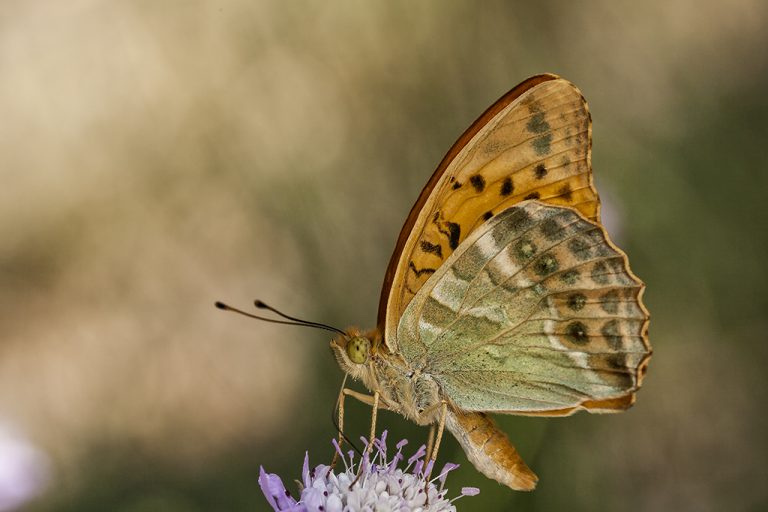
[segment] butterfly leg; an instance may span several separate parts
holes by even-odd
[[[376,427],[377,415],[379,404],[379,399],[380,395],[378,391],[375,391],[373,397],[372,410],[371,427],[368,445],[366,449],[366,455],[368,455],[372,452],[374,439],[375,439]]]
[[[342,391],[344,395],[352,397],[367,405],[372,406],[374,405],[374,396],[358,392],[348,388],[344,388]],[[382,404],[379,400],[378,408],[389,409],[385,404]]]
[[[426,480],[429,481],[434,464],[436,460],[444,430],[447,412],[447,402],[443,400],[441,403],[441,411],[433,449],[428,451],[429,456],[427,462],[427,467],[428,471],[426,476]]]
[[[427,443],[427,458],[429,459],[431,455],[432,449],[434,445],[435,435],[435,425],[431,423],[429,430],[428,438]]]

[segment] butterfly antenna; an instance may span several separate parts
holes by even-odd
[[[271,311],[280,316],[286,319],[306,325],[334,331],[346,336],[344,331],[335,327],[322,323],[304,320],[294,317],[288,315],[267,304],[262,301],[257,299],[254,302],[255,307],[259,309],[265,309]]]
[[[269,318],[264,317],[252,314],[231,306],[219,301],[216,301],[214,306],[221,310],[234,312],[247,317],[267,322],[288,325],[293,325],[318,328],[347,335],[342,331],[327,325],[311,322],[306,322],[297,320],[295,321],[286,321]]]

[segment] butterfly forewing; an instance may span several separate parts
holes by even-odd
[[[397,350],[396,325],[413,297],[430,277],[457,248],[467,236],[489,219],[520,201],[534,199],[553,204],[572,206],[589,219],[597,220],[599,207],[597,195],[592,185],[590,168],[591,122],[586,103],[578,89],[570,83],[553,75],[542,75],[528,80],[507,94],[476,122],[451,150],[423,192],[403,229],[385,281],[380,310],[380,326],[384,331],[387,344],[392,351]]]
[[[550,413],[567,414],[579,408],[606,410],[626,408],[640,384],[643,368],[650,352],[646,336],[647,312],[641,302],[643,285],[628,269],[625,255],[609,241],[604,230],[573,208],[552,206],[533,200],[508,208],[475,230],[422,286],[404,312],[397,333],[401,353],[408,361],[423,365],[423,371],[433,375],[447,397],[462,410],[513,412],[525,414]]]

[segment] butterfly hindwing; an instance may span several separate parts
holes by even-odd
[[[380,329],[384,330],[386,342],[391,351],[397,351],[396,330],[398,321],[415,294],[471,233],[485,222],[510,206],[527,199],[535,199],[553,204],[572,206],[590,219],[597,220],[599,205],[597,195],[592,185],[590,165],[591,139],[591,121],[586,102],[577,88],[569,82],[553,75],[541,75],[528,80],[508,93],[486,112],[452,148],[423,192],[403,229],[385,279],[379,314]]]
[[[648,314],[641,302],[643,284],[629,271],[625,255],[609,241],[604,230],[573,208],[552,206],[533,200],[508,208],[473,231],[424,284],[404,311],[397,334],[400,351],[409,362],[421,362],[451,400],[462,410],[512,412],[524,414],[567,414],[580,408],[607,411],[629,407],[640,382],[650,350],[646,334]]]

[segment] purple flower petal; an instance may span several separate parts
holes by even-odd
[[[461,491],[461,495],[464,496],[475,496],[479,494],[480,492],[479,488],[473,487],[462,487]]]
[[[426,454],[426,446],[422,445],[416,453],[408,459],[408,466],[409,466],[421,458]]]
[[[394,471],[399,463],[403,458],[402,454],[398,451],[398,452],[393,458],[390,464],[389,465],[387,472],[391,473],[392,472]]]
[[[305,454],[305,457],[302,470],[302,477],[305,489],[311,486],[311,483],[309,471],[308,450]]]
[[[387,434],[388,434],[387,430],[383,430],[382,434],[380,439],[375,439],[375,443],[381,454],[383,459],[386,457],[387,449],[386,442]]]
[[[441,484],[441,490],[445,483],[448,473],[453,470],[458,468],[460,465],[448,462],[443,467],[441,471],[439,476],[439,480]]]
[[[336,451],[342,459],[344,459],[344,455],[341,450],[341,448],[336,439],[332,439],[332,443]]]
[[[291,497],[289,492],[285,488],[279,476],[275,474],[269,474],[264,471],[263,467],[260,467],[260,473],[258,481],[261,488],[269,504],[276,511],[282,511],[294,506],[297,502]]]
[[[302,494],[302,502],[305,506],[308,512],[321,512],[326,499],[321,490],[317,488],[306,488]]]

